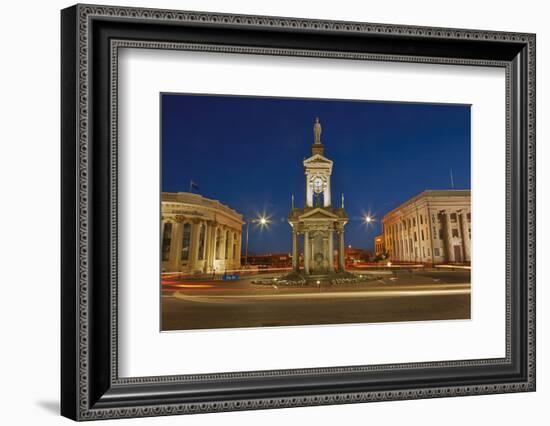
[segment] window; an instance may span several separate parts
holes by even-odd
[[[435,236],[437,235],[436,231],[436,227],[434,225],[433,230],[433,238],[437,238]]]
[[[471,228],[469,228],[468,231],[469,238],[471,241]]]
[[[458,231],[458,229],[454,228],[452,230],[452,237],[457,237],[459,236]]]
[[[425,249],[426,248],[422,247],[422,256],[425,257]]]
[[[439,230],[439,239],[442,240],[444,239],[444,235],[443,230],[441,227]]]
[[[440,248],[434,248],[434,256],[440,256],[439,249]]]
[[[421,230],[421,238],[423,242],[424,240],[424,230]]]
[[[183,224],[182,245],[180,257],[180,260],[185,261],[189,260],[190,237],[191,229],[191,224],[187,223]]]
[[[416,218],[413,218],[413,226],[416,226]]]
[[[435,217],[433,213],[432,216],[432,222],[435,222]]]
[[[414,232],[414,240],[416,243],[417,239],[417,234],[418,233]]]
[[[205,254],[205,236],[206,232],[205,225],[201,223],[199,233],[198,254],[198,260],[204,260]]]
[[[457,214],[455,213],[451,213],[450,216],[450,220],[452,223],[456,223],[457,221]]]
[[[168,261],[170,257],[170,253],[172,233],[172,226],[173,226],[171,222],[166,222],[164,225],[162,241],[162,261]]]
[[[467,213],[466,217],[467,215],[467,221],[470,222],[471,220],[471,213]]]
[[[420,215],[420,223],[422,226],[423,222],[423,217],[424,216]]]
[[[238,260],[240,255],[238,252],[238,243],[236,233],[233,233],[233,254],[234,260]]]

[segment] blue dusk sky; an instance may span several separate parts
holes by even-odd
[[[208,198],[217,199],[250,219],[264,213],[271,217],[271,226],[266,231],[250,226],[249,253],[291,252],[291,229],[286,219],[291,206],[291,195],[295,194],[295,207],[303,207],[305,200],[305,179],[302,161],[311,155],[314,117],[319,117],[322,125],[322,142],[325,147],[325,156],[334,162],[332,181],[332,205],[340,207],[341,194],[345,193],[345,208],[350,220],[346,227],[346,245],[372,249],[374,236],[381,232],[381,220],[383,215],[411,197],[427,189],[451,189],[451,168],[456,189],[470,189],[471,182],[470,157],[470,105],[465,105],[280,98],[171,94],[161,94],[162,144],[162,190],[170,192],[188,192],[191,180],[200,187],[194,191]],[[367,227],[362,219],[369,212],[376,221]]]

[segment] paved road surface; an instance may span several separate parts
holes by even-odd
[[[167,330],[301,325],[456,319],[468,319],[470,315],[470,276],[468,271],[419,271],[410,273],[402,272],[384,276],[379,280],[368,283],[343,286],[329,286],[288,288],[284,286],[278,286],[275,280],[278,276],[273,274],[273,285],[256,285],[251,282],[256,278],[252,276],[236,281],[224,281],[177,279],[164,282],[162,298],[162,329]]]

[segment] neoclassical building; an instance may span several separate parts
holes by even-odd
[[[301,208],[294,208],[294,201],[288,217],[288,221],[292,229],[292,265],[295,272],[300,270],[298,250],[300,236],[303,236],[304,258],[304,273],[310,275],[332,273],[336,270],[341,271],[345,270],[344,246],[344,226],[348,223],[348,218],[345,212],[342,199],[342,206],[338,208],[333,206],[331,195],[331,178],[333,166],[333,162],[324,155],[324,146],[321,142],[321,125],[317,117],[313,128],[314,140],[311,149],[311,156],[303,161],[305,177],[306,193],[305,207]],[[338,256],[337,266],[335,266],[334,256],[335,246],[334,241],[336,237]]]
[[[241,262],[241,242],[243,219],[241,214],[215,200],[205,198],[198,194],[182,192],[175,193],[163,192],[161,200],[161,259],[163,272],[208,273],[217,272],[221,273],[240,268]]]
[[[385,215],[383,219],[383,232],[385,249],[390,252],[391,261],[419,262],[435,264],[440,263],[454,263],[467,264],[471,262],[471,201],[470,190],[426,190],[405,202]]]

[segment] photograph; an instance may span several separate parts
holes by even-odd
[[[344,99],[292,98],[186,93],[160,93],[161,170],[159,248],[161,331],[444,320],[469,320],[471,316],[472,219],[471,214],[471,105]]]

